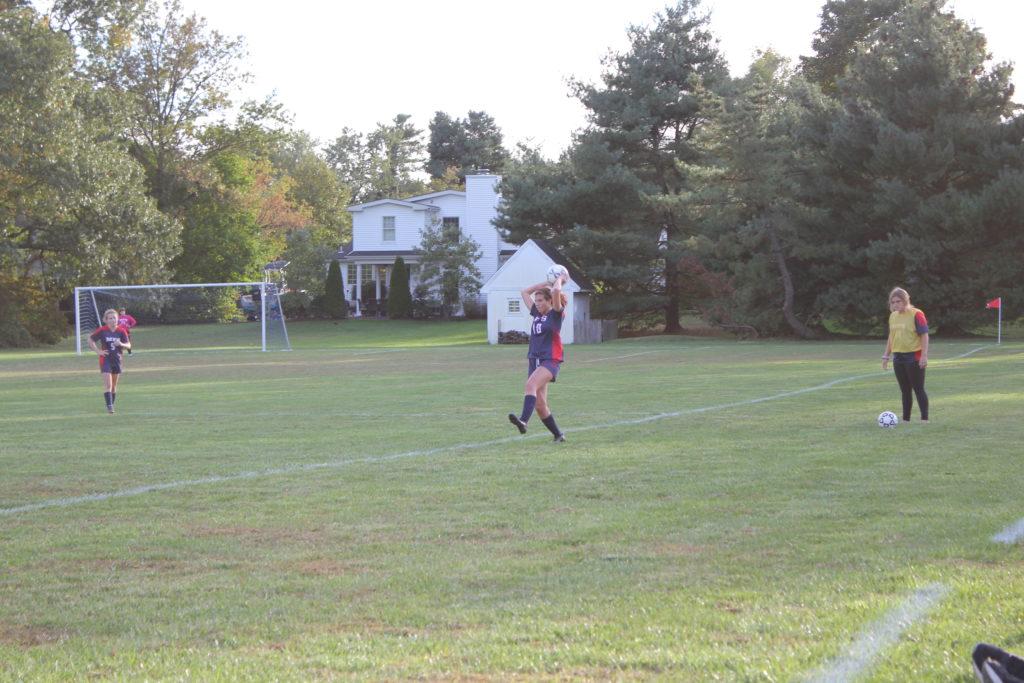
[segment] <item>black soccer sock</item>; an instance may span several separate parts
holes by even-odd
[[[534,411],[537,399],[536,396],[526,395],[524,397],[523,409],[520,418],[521,422],[527,423],[532,415]]]
[[[116,392],[111,392],[111,405],[113,405],[116,401]]]
[[[113,404],[112,393],[110,392],[104,392],[105,401],[106,405],[109,409]]]
[[[553,414],[549,414],[549,417],[542,418],[542,422],[554,436],[559,436],[561,433],[554,419]]]

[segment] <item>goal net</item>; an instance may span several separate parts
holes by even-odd
[[[266,351],[291,349],[279,289],[275,283],[234,283],[170,284],[75,287],[76,351],[80,356],[83,348],[88,349],[88,336],[103,324],[103,313],[111,308],[135,322],[130,331],[134,352],[154,350],[252,349]]]

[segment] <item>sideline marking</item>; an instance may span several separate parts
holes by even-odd
[[[655,349],[647,351],[611,357],[607,357],[594,359],[579,360],[573,362],[579,364],[606,361],[610,361],[640,356],[657,353],[662,353],[670,349]],[[705,346],[703,347],[683,348],[677,350],[688,351],[694,351],[715,348],[711,346]]]
[[[995,542],[1011,545],[1015,544],[1024,538],[1024,517],[1015,523],[1007,527],[1000,532],[994,535],[991,539]]]
[[[660,348],[659,350],[653,350],[619,356],[575,361],[577,363],[588,363],[621,359],[646,355],[661,352]]]
[[[439,453],[472,450],[526,439],[547,438],[548,434],[535,433],[527,436],[515,436],[480,442],[450,445],[389,455],[337,460],[221,475],[146,485],[119,490],[72,497],[45,500],[9,508],[0,508],[0,518],[39,510],[141,495],[152,492],[189,488],[201,485],[267,477],[279,475],[339,468],[355,464],[368,464],[435,455]],[[872,373],[842,378],[811,387],[730,403],[656,414],[638,418],[566,429],[565,433],[575,433],[631,425],[642,424],[689,414],[696,414],[754,404],[805,394],[852,381],[889,374],[883,370]],[[989,347],[985,346],[939,362],[957,360]]]
[[[831,683],[853,681],[872,666],[882,650],[896,643],[905,630],[924,617],[948,594],[949,588],[939,583],[933,583],[917,591],[896,608],[890,611],[879,620],[867,626],[850,646],[846,653],[828,663],[820,670],[807,678],[808,681],[819,681]]]

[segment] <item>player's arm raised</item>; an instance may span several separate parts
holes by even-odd
[[[567,276],[561,274],[555,281],[551,287],[552,301],[552,309],[559,312],[563,311],[563,301],[562,286]]]
[[[521,290],[521,296],[526,306],[527,313],[529,312],[534,304],[532,297],[533,293],[549,286],[547,282],[542,282],[527,287]]]

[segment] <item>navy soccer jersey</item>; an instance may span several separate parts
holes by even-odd
[[[564,311],[557,311],[551,308],[544,316],[540,314],[535,304],[530,312],[533,317],[532,321],[528,357],[563,362],[563,347],[560,335]]]
[[[104,372],[114,371],[119,372],[123,349],[113,342],[118,341],[129,343],[128,333],[121,326],[112,331],[106,325],[95,330],[89,337],[98,345],[109,353],[100,359],[100,365]]]

